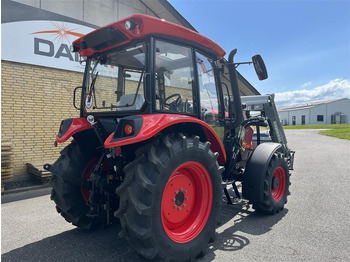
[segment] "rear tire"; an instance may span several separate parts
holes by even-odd
[[[208,242],[214,239],[217,220],[220,213],[221,197],[221,169],[217,163],[217,155],[210,150],[210,144],[200,142],[198,137],[193,139],[174,135],[168,135],[161,141],[155,142],[145,146],[137,151],[137,158],[125,167],[126,178],[123,184],[117,189],[117,193],[120,197],[120,208],[115,214],[120,218],[122,229],[120,236],[125,237],[138,254],[146,258],[164,261],[191,261],[206,250]]]
[[[65,219],[65,220],[80,228],[87,230],[100,228],[104,228],[106,225],[106,211],[101,207],[99,215],[95,217],[88,217],[89,207],[86,203],[86,197],[88,197],[89,191],[81,187],[82,179],[87,172],[89,172],[96,161],[95,156],[92,159],[86,160],[82,153],[78,144],[74,141],[61,151],[61,155],[54,164],[54,167],[60,172],[60,176],[53,175],[52,180],[52,185],[51,200],[55,201],[57,212],[60,213]]]
[[[266,173],[264,178],[263,187],[263,201],[259,202],[253,204],[253,208],[260,213],[272,215],[282,210],[287,202],[287,196],[289,195],[290,175],[287,163],[281,154],[275,153],[272,158],[270,162]]]

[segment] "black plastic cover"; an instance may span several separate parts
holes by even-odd
[[[70,119],[66,119],[62,121],[59,129],[58,136],[60,138],[67,132],[71,125],[73,121],[73,118],[68,118]]]
[[[270,162],[273,155],[281,146],[281,144],[277,143],[270,142],[266,142],[257,146],[253,153],[251,157],[248,161],[246,165],[246,170],[244,174],[244,179],[242,185],[242,192],[244,198],[250,200],[251,203],[263,201],[263,195],[264,179]]]
[[[90,48],[92,48],[98,51],[107,48],[116,44],[121,43],[129,39],[119,30],[114,30],[114,28],[112,27],[107,27],[97,31],[84,37],[84,42],[83,40],[84,45],[85,45],[83,49]]]
[[[114,133],[114,135],[110,142],[114,142],[122,140],[126,138],[129,138],[136,137],[140,131],[143,123],[143,118],[140,116],[129,116],[122,118],[119,122],[117,127]],[[133,126],[133,133],[130,135],[126,135],[124,132],[124,127],[125,125],[129,125]]]

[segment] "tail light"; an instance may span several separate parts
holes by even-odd
[[[134,129],[132,125],[128,124],[127,124],[125,125],[124,126],[124,133],[127,135],[132,135],[134,131]]]

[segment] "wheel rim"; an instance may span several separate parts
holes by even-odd
[[[272,196],[273,200],[277,201],[281,200],[283,196],[285,191],[286,181],[286,176],[283,167],[280,166],[276,168],[273,174],[272,180],[271,191]]]
[[[93,170],[97,163],[98,163],[99,159],[97,158],[93,158],[86,166],[82,174],[81,178],[83,182],[88,182],[90,181],[90,177]],[[90,195],[91,193],[89,189],[82,187],[81,188],[81,192],[83,199],[87,202],[89,201]]]
[[[183,164],[176,169],[169,178],[164,190],[161,203],[161,214],[162,224],[165,231],[169,238],[178,243],[186,243],[196,238],[203,229],[206,224],[210,214],[213,200],[213,194],[212,185],[209,173],[204,166],[197,162],[190,161]]]
[[[92,174],[93,170],[98,163],[99,162],[99,158],[96,157],[96,158],[91,159],[87,165],[86,166],[82,174],[81,178],[83,182],[89,182],[90,180],[91,172]],[[82,187],[81,188],[81,192],[82,196],[86,203],[87,201],[88,203],[90,196],[91,192],[92,191],[86,188]],[[107,176],[109,173],[108,166],[109,160],[105,158],[102,162],[102,171],[107,173]]]

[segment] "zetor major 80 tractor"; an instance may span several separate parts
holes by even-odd
[[[73,137],[72,142],[61,151],[61,155],[53,165],[46,164],[44,168],[52,172],[52,199],[56,204],[58,212],[68,221],[80,228],[89,229],[102,228],[112,223],[115,215],[119,219],[122,229],[120,236],[125,238],[138,254],[149,259],[165,261],[191,261],[205,251],[209,242],[213,241],[223,198],[232,204],[227,186],[233,187],[236,198],[248,199],[256,211],[268,214],[273,214],[283,209],[289,193],[289,170],[293,169],[294,152],[288,149],[285,135],[277,114],[273,95],[240,97],[236,68],[240,64],[233,61],[236,49],[229,54],[228,60],[224,59],[225,52],[216,43],[189,29],[147,15],[134,15],[98,29],[74,41],[72,50],[79,53],[86,65],[82,86],[74,90],[73,104],[80,112],[80,118],[63,119],[55,143],[62,143]],[[251,59],[260,80],[267,79],[265,64],[259,54]],[[270,141],[262,143],[260,126],[269,126]],[[238,190],[236,183],[241,183],[242,187]],[[255,140],[253,126],[256,132]]]

